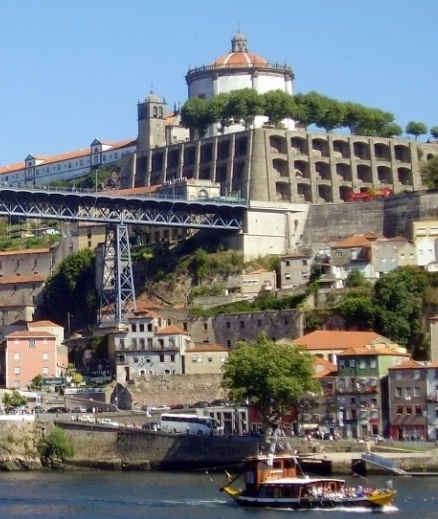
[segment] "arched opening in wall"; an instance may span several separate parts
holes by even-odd
[[[354,157],[362,160],[370,160],[370,149],[369,144],[365,142],[357,141],[358,142],[354,142],[353,149],[354,147]]]
[[[378,166],[377,170],[378,178],[379,182],[382,184],[393,184],[393,177],[391,168],[386,166]]]
[[[218,165],[216,168],[216,174],[215,181],[221,183],[222,183],[226,182],[227,178],[227,165]]]
[[[329,202],[333,202],[333,200],[331,186],[325,185],[319,185],[318,188],[318,194],[321,202],[322,201],[327,203]]]
[[[372,183],[372,170],[370,166],[366,165],[358,165],[357,168],[357,177],[359,181],[366,183]]]
[[[413,178],[412,171],[408,168],[401,167],[397,169],[398,180],[404,187],[404,188],[408,190],[412,190],[413,182]]]
[[[273,168],[279,175],[279,176],[287,178],[289,177],[289,173],[288,162],[285,160],[278,158],[274,159],[273,160]]]
[[[193,166],[195,163],[195,158],[196,154],[194,145],[190,147],[186,147],[184,150],[184,165],[187,166]]]
[[[351,166],[348,164],[343,163],[340,163],[336,164],[336,171],[337,175],[342,181],[346,182],[350,182],[352,181],[352,177]]]
[[[168,168],[175,168],[179,166],[179,157],[180,155],[178,150],[170,150],[167,157],[167,164]]]
[[[346,159],[350,158],[350,149],[348,141],[340,140],[334,140],[333,143],[333,154],[334,158],[339,158]]]
[[[295,174],[295,178],[305,178],[310,179],[310,172],[309,163],[305,161],[297,160],[295,160],[294,163]]]
[[[279,181],[277,182],[276,183],[276,191],[277,199],[280,200],[290,201],[291,199],[291,193],[290,184],[286,182],[283,182]]]
[[[340,186],[339,189],[339,198],[345,202],[349,201],[351,194],[353,191],[351,187],[345,186]]]
[[[235,155],[236,157],[240,156],[244,156],[247,154],[248,148],[248,141],[247,137],[240,137],[235,140]]]
[[[200,168],[199,173],[199,179],[204,180],[210,180],[210,167],[208,166],[204,166]]]
[[[328,157],[329,155],[329,147],[328,143],[326,139],[319,138],[315,138],[313,139],[312,140],[312,148],[311,153],[316,157]]]
[[[374,151],[375,157],[377,160],[390,161],[391,159],[390,149],[389,145],[382,143],[375,143],[374,147]]]
[[[212,161],[212,152],[213,146],[212,148],[212,143],[207,143],[201,146],[200,155],[200,161],[201,163],[210,162]]]
[[[202,199],[206,199],[209,198],[209,195],[207,191],[208,190],[202,189],[198,191],[198,198],[202,200]]]
[[[394,146],[395,156],[396,160],[403,162],[411,162],[411,156],[410,149],[408,146],[399,144]]]
[[[163,165],[163,153],[154,153],[152,157],[152,167],[151,165],[152,172],[154,172],[162,169]]]
[[[326,181],[330,181],[331,179],[331,173],[329,164],[325,162],[321,161],[317,161],[316,163],[315,161],[315,168],[316,174],[318,179]]]
[[[311,188],[309,184],[298,183],[297,186],[298,197],[304,202],[311,202],[312,200],[311,192]]]
[[[220,139],[217,146],[217,159],[220,160],[224,159],[228,159],[230,155],[230,140],[228,139]]]
[[[287,142],[285,138],[281,136],[277,135],[272,135],[269,137],[269,141],[270,149],[271,153],[279,153],[286,154],[287,152]]]
[[[292,137],[291,140],[291,148],[293,153],[298,154],[308,154],[308,149],[307,140],[301,137]]]

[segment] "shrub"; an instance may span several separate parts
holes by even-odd
[[[71,442],[66,436],[64,432],[61,428],[55,426],[48,436],[42,439],[38,444],[37,448],[40,455],[49,458],[56,458],[71,457],[74,452],[73,444]]]

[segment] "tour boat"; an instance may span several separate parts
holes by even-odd
[[[374,511],[383,511],[385,507],[391,507],[396,491],[392,489],[392,483],[388,483],[388,488],[371,488],[362,485],[352,486],[347,485],[345,480],[325,477],[309,477],[303,474],[296,456],[288,455],[265,454],[246,458],[243,462],[244,466],[244,473],[230,481],[220,490],[225,492],[230,496],[240,505],[251,507],[296,509],[349,508],[370,509]],[[236,488],[237,480],[244,476],[244,488]]]

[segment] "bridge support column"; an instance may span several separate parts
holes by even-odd
[[[120,324],[124,319],[127,312],[135,310],[135,294],[129,241],[128,228],[126,225],[121,224],[107,227],[105,242],[102,275],[102,280],[100,288],[100,304],[98,320],[98,325],[102,326],[106,323],[113,323]]]

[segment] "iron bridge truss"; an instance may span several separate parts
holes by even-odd
[[[0,186],[0,215],[67,221],[81,221],[107,224],[102,276],[100,287],[100,306],[98,320],[100,326],[122,322],[126,313],[135,309],[135,294],[127,224],[141,225],[239,231],[243,230],[243,220],[247,207],[244,200],[189,200],[148,196],[123,196],[118,193],[106,192],[62,191],[38,188],[12,189]]]
[[[194,228],[203,228],[240,231],[243,226],[243,219],[247,206],[245,202],[194,200],[155,197],[151,196],[123,196],[117,193],[111,194],[107,192],[98,193],[74,192],[34,189],[9,189],[0,187],[0,215],[19,216],[30,218],[54,219],[66,221],[81,221],[112,224],[128,224],[158,226]]]

